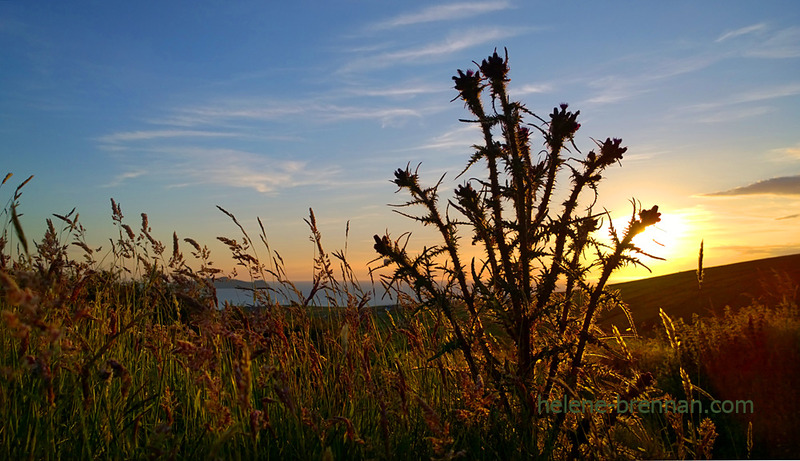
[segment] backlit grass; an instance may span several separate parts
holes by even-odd
[[[734,360],[762,360],[796,344],[796,305],[775,323],[753,311],[747,329],[737,316],[738,329],[685,330],[664,316],[667,338],[648,347],[594,325],[598,312],[626,307],[604,286],[612,272],[624,264],[641,264],[633,238],[660,218],[657,205],[645,210],[635,200],[628,227],[613,232],[610,247],[592,237],[607,213],[593,211],[601,171],[620,162],[626,150],[618,139],[596,142],[596,149],[582,155],[575,143],[578,113],[561,104],[545,121],[505,94],[509,62],[494,53],[474,71],[454,77],[459,96],[483,131],[485,146],[478,146],[467,168],[483,168],[481,175],[458,186],[449,209],[441,209],[438,184],[424,187],[419,170],[398,169],[394,183],[411,196],[407,206],[423,210],[408,217],[437,229],[442,237],[416,256],[406,252],[403,240],[376,235],[374,273],[397,298],[390,310],[370,307],[373,284],[358,280],[343,251],[327,252],[311,210],[307,223],[316,248],[312,289],[303,293],[285,275],[282,257],[270,248],[262,225],[254,238],[227,209],[236,237],[222,237],[244,278],[269,282],[269,290],[253,283],[255,308],[217,304],[213,280],[220,275],[207,248],[191,238],[175,235],[167,245],[153,238],[146,213],[135,230],[127,221],[120,204],[111,200],[111,217],[118,231],[104,250],[89,246],[75,211],[49,219],[44,237],[30,246],[18,218],[23,181],[1,213],[5,223],[0,241],[0,422],[1,459],[568,459],[706,458],[712,455],[722,420],[673,412],[657,415],[612,412],[543,412],[540,401],[641,399],[708,398],[705,386],[725,397],[739,383],[717,365],[745,366]],[[460,244],[469,237],[485,251],[483,259],[463,260]],[[553,199],[560,177],[569,188],[564,204]],[[773,443],[760,432],[777,430],[758,425],[752,443]],[[534,132],[543,135],[544,151],[530,147]],[[482,92],[488,87],[492,105],[484,104]]]

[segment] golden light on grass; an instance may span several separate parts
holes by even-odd
[[[233,222],[235,235],[216,237],[236,263],[240,278],[270,283],[270,292],[253,283],[252,305],[216,304],[219,274],[206,245],[173,231],[171,249],[153,236],[148,216],[142,212],[140,229],[127,223],[120,204],[111,198],[113,226],[109,264],[100,261],[74,211],[47,220],[47,232],[31,254],[10,248],[25,237],[14,215],[21,186],[0,213],[16,227],[0,233],[0,452],[0,459],[83,458],[89,452],[110,458],[335,459],[389,458],[548,459],[707,459],[719,434],[737,457],[745,451],[740,429],[749,421],[746,451],[782,457],[799,452],[788,429],[797,427],[797,401],[743,420],[703,418],[678,410],[650,419],[610,402],[707,402],[714,397],[695,383],[710,383],[723,399],[751,398],[768,410],[774,395],[791,396],[798,383],[796,346],[798,338],[796,290],[774,293],[781,310],[766,316],[762,305],[691,327],[660,310],[668,341],[609,334],[598,321],[604,311],[624,310],[633,327],[635,310],[609,282],[650,276],[636,261],[651,267],[654,275],[696,268],[700,239],[714,231],[705,209],[635,201],[604,216],[598,231],[598,206],[581,207],[582,194],[594,197],[605,168],[618,164],[627,150],[620,139],[608,138],[582,159],[566,158],[566,149],[579,127],[578,114],[561,103],[537,134],[522,120],[522,104],[509,101],[506,91],[508,60],[495,52],[474,71],[458,71],[454,86],[481,126],[485,139],[469,163],[487,160],[486,179],[473,178],[455,188],[452,201],[439,196],[439,183],[427,183],[409,166],[395,170],[393,183],[410,195],[399,213],[428,230],[375,235],[369,279],[396,291],[398,301],[372,307],[377,292],[358,280],[347,254],[350,225],[346,223],[344,250],[329,251],[312,208],[305,222],[312,247],[296,246],[310,252],[311,288],[293,283],[287,268],[304,266],[276,252],[259,217],[248,225],[220,206],[216,207]],[[531,133],[545,136],[544,161],[538,164],[530,140]],[[567,200],[555,196],[560,177],[573,173]],[[658,300],[670,301],[670,290],[647,288]],[[72,260],[67,247],[85,250]]]

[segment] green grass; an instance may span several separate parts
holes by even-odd
[[[349,305],[269,305],[261,309],[213,309],[208,303],[208,286],[202,276],[188,266],[151,256],[149,267],[131,267],[133,257],[120,256],[116,266],[102,270],[89,254],[70,255],[61,239],[80,241],[79,227],[67,222],[59,233],[54,228],[36,247],[36,255],[7,256],[1,269],[0,382],[0,457],[7,459],[398,459],[461,456],[470,459],[522,459],[548,426],[545,416],[526,436],[500,407],[497,391],[474,384],[462,356],[446,347],[450,331],[441,313],[406,300],[392,310],[363,306],[357,286],[327,279],[321,286],[351,293]],[[758,408],[754,415],[714,416],[718,436],[713,455],[746,458],[748,425],[752,423],[752,456],[785,456],[796,452],[797,403],[793,390],[800,381],[797,365],[800,348],[800,321],[793,298],[774,292],[772,307],[758,305],[722,316],[675,324],[683,342],[676,353],[665,338],[626,340],[633,361],[624,359],[624,348],[609,356],[594,348],[587,370],[601,380],[634,368],[656,377],[646,395],[684,396],[679,366],[686,367],[693,382],[721,399],[753,398]],[[688,455],[676,437],[690,422],[657,415],[617,428],[613,440],[633,448],[630,457],[676,458]],[[160,248],[141,234],[116,246],[152,256]],[[495,342],[496,355],[511,354],[512,343]],[[129,273],[139,273],[139,283],[131,283]],[[488,332],[497,337],[502,332],[491,326]],[[180,245],[171,259],[179,260]]]
[[[312,289],[303,293],[286,277],[284,260],[269,245],[262,223],[254,240],[233,214],[219,207],[239,230],[236,238],[217,237],[229,250],[239,273],[259,289],[269,279],[272,291],[255,289],[253,302],[262,308],[217,307],[214,280],[220,275],[205,245],[173,234],[171,247],[153,238],[146,213],[135,232],[113,198],[111,218],[118,231],[105,252],[89,246],[75,210],[48,220],[44,238],[30,246],[18,219],[22,182],[0,214],[4,224],[0,244],[0,459],[642,459],[677,459],[793,453],[799,403],[786,395],[797,387],[798,323],[796,296],[771,291],[776,310],[758,307],[688,326],[659,312],[662,338],[645,340],[597,326],[598,313],[624,308],[605,284],[622,264],[642,264],[633,237],[661,219],[657,205],[647,210],[633,200],[629,224],[606,245],[593,237],[606,213],[592,212],[602,171],[620,162],[627,149],[611,137],[581,158],[574,140],[578,114],[562,103],[546,122],[506,95],[508,60],[495,53],[479,65],[480,72],[461,72],[454,79],[460,97],[480,125],[484,138],[466,168],[485,163],[488,178],[474,178],[458,186],[448,208],[440,204],[439,185],[423,186],[417,170],[397,169],[394,183],[411,196],[404,206],[422,213],[408,217],[436,228],[442,239],[415,255],[406,251],[407,237],[374,236],[381,283],[398,297],[392,310],[369,308],[371,288],[358,280],[343,251],[326,251],[312,210],[307,221],[315,250]],[[667,412],[547,412],[540,403],[572,399],[590,402],[626,400],[712,399],[716,394],[725,399],[752,398],[760,407],[750,420]],[[460,248],[466,231],[484,251],[484,258],[467,261]],[[555,203],[557,183],[567,174],[570,191],[564,204]],[[544,138],[545,150],[532,149],[532,127]],[[586,280],[592,269],[600,274],[597,283]]]
[[[2,269],[0,346],[0,457],[7,459],[320,459],[431,458],[461,455],[469,459],[520,459],[537,439],[519,433],[519,424],[501,410],[496,391],[475,384],[457,351],[442,353],[450,335],[441,313],[406,300],[393,310],[363,307],[355,295],[348,305],[305,306],[272,304],[260,309],[197,309],[207,303],[208,285],[187,264],[174,269],[166,262],[127,270],[142,273],[137,284],[130,283],[122,256],[116,268],[101,270],[91,258],[72,258],[53,233],[36,246],[36,255],[11,257]],[[679,323],[684,339],[683,361],[701,378],[696,383],[730,399],[724,387],[718,388],[707,364],[720,362],[738,338],[752,338],[747,316],[756,316],[765,363],[784,355],[798,335],[796,307],[762,311],[755,308],[692,328]],[[681,383],[670,347],[663,340],[627,340],[635,362],[625,361],[619,350],[614,362],[595,349],[588,367],[599,378],[634,367],[657,376],[647,395],[655,397],[661,392],[680,393]],[[619,429],[613,439],[636,448],[630,457],[678,457],[679,450],[671,420],[646,418],[639,424]],[[716,418],[721,439],[732,445],[717,452],[739,457],[747,452],[740,438],[745,421]],[[783,442],[770,440],[767,426],[756,425],[754,455]],[[135,237],[127,243],[142,253],[153,252],[152,242]],[[797,370],[787,362],[778,362],[767,372]],[[502,357],[511,345],[497,341],[495,353]],[[80,238],[67,224],[61,238]],[[742,357],[741,347],[730,353]],[[758,385],[742,392],[758,392]]]

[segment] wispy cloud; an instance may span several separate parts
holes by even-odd
[[[469,145],[479,143],[481,139],[481,132],[477,124],[466,124],[447,131],[441,135],[434,137],[424,144],[406,150],[441,150],[446,149],[461,148],[469,150]]]
[[[744,56],[758,58],[779,59],[783,59],[800,57],[800,27],[790,27],[775,32],[759,43],[743,50]]]
[[[670,155],[674,150],[666,149],[662,146],[657,145],[642,145],[630,146],[627,152],[625,153],[623,163],[628,164],[635,162],[645,161],[664,156]]]
[[[340,73],[382,68],[410,63],[415,61],[439,58],[479,45],[500,40],[530,32],[535,28],[488,27],[482,29],[470,30],[468,34],[461,31],[454,33],[442,40],[411,48],[384,52],[352,60],[339,69]]]
[[[708,113],[694,119],[697,121],[703,123],[726,123],[764,115],[773,111],[774,108],[767,106],[759,106],[757,107],[747,108],[739,110],[730,110],[730,108]]]
[[[252,122],[256,123],[271,122],[287,123],[296,120],[307,120],[310,116],[315,122],[330,123],[346,120],[378,120],[384,125],[392,125],[404,119],[421,117],[426,109],[401,105],[345,105],[323,101],[324,98],[311,98],[288,101],[274,100],[258,101],[236,100],[218,101],[186,107],[177,108],[171,111],[164,117],[150,120],[151,123],[171,126],[227,128],[241,130],[245,129],[241,122]]]
[[[794,26],[781,29],[770,28],[766,23],[759,23],[724,33],[716,39],[714,43],[719,43],[731,41],[736,43],[737,48],[733,55],[753,58],[782,59],[800,57],[800,27]]]
[[[510,92],[517,96],[521,96],[533,94],[546,93],[552,92],[554,88],[552,84],[548,83],[540,83],[538,84],[526,84],[518,88],[511,88]]]
[[[459,20],[494,11],[504,10],[512,7],[508,1],[488,1],[486,2],[463,2],[432,6],[413,13],[402,14],[388,20],[377,23],[369,27],[369,29],[377,30],[388,29],[424,23]]]
[[[787,97],[792,97],[800,94],[800,82],[763,87],[733,94],[720,101],[697,104],[692,105],[686,108],[697,112],[718,109],[733,105],[746,103],[759,102]]]
[[[695,54],[672,59],[663,59],[653,62],[651,55],[638,58],[647,69],[638,73],[632,72],[602,76],[589,81],[588,85],[598,91],[588,99],[589,103],[600,104],[615,103],[656,89],[655,83],[704,70],[719,62],[733,58],[747,57],[754,58],[787,58],[800,57],[800,27],[790,27],[774,31],[765,23],[759,23],[723,33],[715,41],[716,45],[704,51],[697,50]],[[724,104],[751,102],[799,94],[798,83],[791,83],[783,86],[766,88],[764,92],[758,91],[733,96]],[[715,116],[709,118],[716,119],[721,117]]]
[[[714,41],[718,43],[732,38],[757,32],[764,31],[768,26],[764,23],[752,24],[754,25],[747,26],[734,30],[726,32],[719,36],[719,37]]]
[[[631,98],[649,91],[644,85],[647,78],[639,79],[626,79],[614,77],[605,77],[589,83],[589,86],[598,90],[596,94],[585,101],[591,104],[605,104],[614,103]]]
[[[720,60],[719,56],[702,54],[672,59],[664,59],[653,62],[651,56],[629,58],[640,62],[641,71],[629,71],[623,74],[614,74],[596,77],[585,82],[594,93],[586,102],[593,104],[605,104],[619,102],[656,90],[658,83],[683,75],[699,71],[710,66]]]
[[[335,167],[317,168],[310,166],[308,162],[282,159],[238,149],[197,147],[193,146],[156,146],[146,149],[151,155],[146,159],[137,160],[147,163],[152,175],[163,181],[166,188],[207,185],[252,189],[260,193],[275,193],[285,189],[313,184],[322,185],[333,178],[339,172]]]
[[[359,96],[382,97],[408,97],[423,94],[429,94],[447,91],[451,86],[419,84],[419,85],[396,86],[381,88],[353,88],[346,91]]]
[[[263,121],[283,119],[287,117],[305,114],[311,109],[301,102],[265,101],[256,102],[252,100],[231,99],[224,101],[211,101],[205,104],[198,104],[191,106],[175,108],[165,117],[151,120],[151,123],[183,127],[206,126],[228,126],[224,122],[245,119]]]
[[[266,194],[279,192],[286,189],[310,184],[323,185],[337,174],[336,166],[315,167],[304,161],[292,160],[256,153],[242,148],[210,147],[200,138],[220,136],[226,137],[231,136],[250,138],[247,131],[236,133],[196,130],[143,130],[121,132],[95,138],[102,148],[114,150],[114,155],[128,170],[119,174],[101,187],[117,187],[144,176],[167,189],[195,186],[218,186],[249,189]]]
[[[120,132],[106,135],[96,138],[96,140],[105,143],[116,143],[132,141],[142,141],[167,138],[208,137],[230,137],[239,136],[235,133],[217,132],[194,130],[144,130],[142,131],[136,131]]]
[[[710,193],[703,195],[709,197],[732,196],[755,195],[767,194],[772,195],[800,195],[800,175],[791,176],[778,177],[760,181],[747,185],[728,190]]]
[[[785,158],[794,159],[800,159],[800,142],[797,145],[774,149],[771,152],[778,154]]]
[[[787,84],[763,88],[750,91],[734,97],[733,102],[741,103],[746,102],[753,102],[766,100],[793,96],[800,95],[800,82],[796,82]]]
[[[106,188],[119,186],[127,180],[136,178],[144,175],[148,172],[142,169],[138,169],[136,170],[127,172],[116,175],[113,180],[109,183],[100,186]]]
[[[749,107],[748,104],[757,103],[800,95],[800,82],[796,82],[779,85],[767,86],[733,94],[723,100],[691,105],[678,110],[682,113],[690,113],[693,120],[709,123],[729,122],[764,115],[774,110],[772,106],[762,105]]]

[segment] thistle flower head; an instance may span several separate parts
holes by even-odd
[[[581,111],[572,112],[567,110],[569,104],[563,103],[558,108],[554,108],[549,125],[549,134],[551,139],[557,143],[563,144],[564,140],[572,138],[581,125],[577,121],[577,117]]]
[[[470,209],[477,208],[479,201],[478,193],[468,182],[467,184],[459,185],[455,190],[455,194],[460,204],[465,207]]]
[[[480,72],[469,70],[467,70],[465,74],[462,70],[458,69],[458,75],[452,77],[455,83],[454,88],[460,93],[460,97],[469,105],[476,104],[479,100],[479,96],[482,89]]]
[[[507,75],[509,71],[508,62],[508,58],[503,59],[498,55],[496,49],[493,54],[486,59],[483,60],[480,66],[480,70],[483,72],[484,76],[490,80],[493,85],[502,85],[508,81]]]
[[[401,188],[412,187],[418,183],[418,177],[415,173],[411,173],[407,167],[406,169],[397,169],[394,174],[395,178],[392,182]]]
[[[649,226],[661,221],[660,220],[661,213],[658,212],[658,206],[654,205],[651,209],[647,210],[641,210],[639,213],[639,220],[644,227]]]
[[[627,147],[621,147],[622,140],[617,138],[612,139],[608,137],[600,146],[600,156],[598,160],[600,166],[606,166],[622,159],[623,154],[627,151]]]
[[[375,242],[374,248],[379,255],[384,256],[389,255],[391,247],[391,243],[388,237],[384,235],[382,238],[377,235],[374,235],[374,239],[376,243]]]

